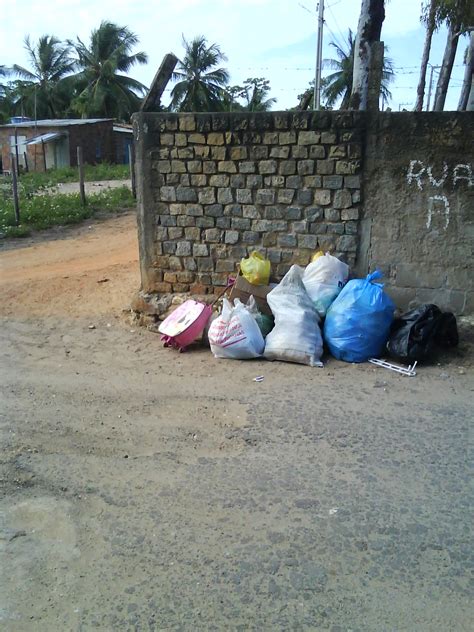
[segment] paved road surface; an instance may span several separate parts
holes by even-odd
[[[279,363],[216,361],[202,348],[181,355],[161,347],[157,335],[126,323],[120,311],[136,279],[136,261],[104,267],[100,260],[97,268],[84,267],[90,293],[84,311],[78,313],[78,268],[60,279],[29,273],[14,283],[31,290],[31,314],[27,311],[28,297],[9,289],[9,304],[2,303],[0,379],[1,387],[0,628],[11,631],[162,630],[237,630],[424,631],[471,630],[472,494],[470,475],[473,382],[472,346],[464,345],[440,366],[421,367],[416,378],[406,378],[366,365],[355,366],[330,361],[321,369]],[[42,246],[42,266],[56,266],[57,240]],[[104,247],[112,251],[114,228],[108,223],[90,229],[99,237],[104,230]],[[16,250],[18,271],[31,254],[30,246]],[[90,230],[68,233],[70,243],[82,237],[90,248]],[[49,297],[42,308],[34,283]],[[252,381],[256,375],[265,375],[262,383]]]

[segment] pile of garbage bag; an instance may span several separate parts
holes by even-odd
[[[306,364],[310,366],[321,366],[320,360],[323,350],[323,344],[319,324],[320,320],[312,301],[306,291],[303,282],[303,270],[299,266],[293,265],[279,284],[267,296],[268,303],[275,317],[275,328],[267,335],[264,353],[264,357],[270,360],[278,360]]]
[[[372,357],[379,357],[387,340],[390,329],[394,316],[395,306],[390,298],[383,290],[383,285],[373,282],[382,277],[381,272],[376,271],[363,279],[354,279],[348,282],[329,308],[324,325],[324,332],[325,340],[331,353],[335,358],[351,362],[363,362]]]
[[[210,318],[206,333],[212,353],[216,358],[235,359],[250,359],[262,357],[271,360],[291,362],[312,366],[322,366],[323,345],[337,359],[353,363],[360,363],[387,355],[400,361],[413,362],[427,357],[438,347],[451,347],[459,344],[456,320],[452,313],[444,313],[435,305],[423,305],[395,318],[396,307],[381,283],[382,273],[377,270],[362,279],[350,278],[349,266],[330,253],[317,252],[306,269],[294,264],[278,284],[269,285],[271,265],[259,252],[255,252],[241,261],[240,274],[231,291],[230,299],[223,297],[221,311]],[[180,307],[183,315],[173,321],[173,334],[170,338],[170,326],[165,319],[160,328],[164,342],[183,350],[182,345],[174,340],[188,340],[187,333],[192,326],[196,331],[196,320],[189,315],[201,313],[195,301],[188,301]],[[213,309],[209,306],[202,307],[201,323]]]

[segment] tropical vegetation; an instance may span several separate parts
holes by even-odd
[[[29,63],[27,67],[15,64],[10,68],[0,65],[0,120],[5,121],[14,115],[35,119],[77,117],[109,117],[128,122],[132,113],[137,110],[141,99],[147,87],[128,75],[132,67],[147,62],[146,52],[133,52],[139,41],[137,36],[126,27],[105,20],[91,34],[89,43],[85,43],[79,38],[62,42],[53,35],[42,35],[35,43],[27,36],[24,43]]]
[[[276,98],[267,97],[271,89],[269,80],[262,78],[248,78],[244,81],[242,86],[237,85],[226,88],[226,96],[227,102],[225,108],[231,111],[240,110],[240,111],[261,112],[269,111],[276,102]]]
[[[469,95],[471,91],[472,79],[474,68],[474,39],[472,35],[472,29],[474,25],[474,3],[470,0],[427,0],[423,3],[421,19],[425,26],[426,33],[420,69],[420,76],[417,89],[417,98],[415,106],[415,111],[421,111],[423,107],[426,81],[426,74],[430,56],[432,38],[433,34],[443,23],[448,29],[446,44],[437,84],[433,106],[433,110],[439,111],[443,109],[459,41],[461,36],[470,34],[470,41],[465,56],[466,71],[460,98],[458,109],[463,110],[468,107]],[[474,100],[474,95],[470,98]]]
[[[62,41],[53,35],[46,33],[33,42],[28,35],[24,42],[28,60],[26,65],[0,66],[0,122],[5,122],[13,115],[34,118],[110,117],[127,122],[137,109],[147,89],[144,84],[130,76],[134,68],[147,63],[147,53],[136,50],[140,39],[128,28],[104,19],[85,42],[79,38]],[[183,38],[184,51],[172,77],[171,98],[169,106],[161,105],[160,109],[175,111],[266,111],[274,107],[276,99],[270,96],[270,83],[265,77],[250,77],[240,85],[231,85],[226,55],[217,43],[210,43],[203,34],[190,39]],[[385,14],[385,0],[362,0],[357,35],[350,30],[343,46],[335,41],[331,42],[335,55],[333,59],[324,60],[325,75],[321,83],[322,108],[363,108],[367,106],[368,62],[361,54],[379,41]],[[457,47],[462,35],[470,36],[465,55],[465,74],[459,100],[459,109],[474,108],[472,81],[474,69],[474,2],[470,0],[420,0],[426,35],[421,62],[415,109],[420,111],[424,106],[427,68],[429,63],[433,33],[443,24],[448,31],[445,51],[438,78],[433,110],[443,109]],[[385,59],[381,87],[381,97],[388,102],[391,96],[389,88],[395,76],[391,59]],[[304,109],[312,105],[312,84],[301,96],[299,108]]]
[[[206,38],[202,36],[198,36],[188,42],[183,36],[183,43],[185,51],[184,57],[179,63],[177,69],[174,73],[173,78],[176,83],[171,92],[171,109],[185,112],[220,111],[224,109],[225,87],[229,80],[229,72],[224,68],[219,66],[220,62],[224,62],[228,59],[217,44],[208,45]]]
[[[25,39],[25,46],[30,64],[30,69],[17,65],[13,66],[12,71],[18,78],[14,85],[14,92],[16,99],[14,105],[15,110],[33,112],[37,118],[57,118],[68,105],[68,91],[64,79],[74,70],[74,61],[70,54],[70,47],[66,44],[61,43],[56,37],[48,35],[42,35],[37,42],[33,44],[28,35]]]
[[[353,75],[355,44],[355,38],[353,32],[349,29],[344,48],[334,41],[329,44],[335,51],[337,57],[323,60],[323,69],[328,69],[334,71],[322,77],[321,86],[322,108],[327,109],[332,109],[337,106],[341,109],[349,109],[353,84]],[[392,96],[389,87],[395,76],[392,59],[384,57],[380,95],[385,102],[389,101]],[[312,81],[307,91],[300,96],[300,103],[304,103],[306,107],[312,106],[314,81]]]
[[[353,75],[355,44],[355,37],[349,28],[345,49],[335,42],[329,43],[335,50],[337,59],[325,59],[322,66],[335,71],[322,79],[322,96],[327,107],[332,108],[341,98],[340,109],[346,109],[349,105],[353,84]],[[382,74],[382,79],[380,89],[380,95],[385,102],[388,102],[392,95],[389,89],[389,85],[394,79],[393,61],[385,56]]]
[[[86,207],[82,205],[79,192],[65,195],[57,185],[64,182],[77,181],[77,169],[62,168],[45,173],[27,173],[22,175],[18,182],[20,213],[20,226],[16,225],[10,178],[3,178],[0,182],[0,238],[28,236],[33,230],[41,230],[57,225],[75,224],[100,212],[115,212],[135,207],[135,201],[129,188],[124,186],[106,190],[93,194],[88,194]],[[127,167],[122,165],[85,166],[85,180],[115,179],[127,177]]]
[[[73,110],[83,118],[101,116],[123,120],[129,119],[132,113],[139,108],[140,101],[146,91],[146,86],[126,74],[135,64],[146,64],[149,56],[144,52],[132,53],[133,49],[138,43],[138,37],[128,29],[104,20],[98,28],[92,31],[89,46],[79,38],[74,42],[69,40],[69,45],[73,48],[76,56],[74,64],[80,71],[68,79],[73,88],[74,94],[71,105]]]

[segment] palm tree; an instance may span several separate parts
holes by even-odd
[[[248,111],[253,112],[262,112],[269,111],[276,102],[276,98],[266,98],[268,93],[270,92],[270,81],[264,78],[249,78],[244,82],[244,86],[246,93],[247,106],[244,108]]]
[[[128,29],[107,21],[102,21],[98,29],[92,30],[89,47],[77,37],[76,42],[68,42],[75,49],[77,56],[76,65],[82,70],[74,76],[75,90],[73,109],[83,117],[100,116],[129,120],[132,113],[138,109],[142,95],[146,90],[146,86],[125,74],[136,64],[146,64],[148,59],[145,52],[132,53],[133,48],[139,41],[137,36]]]
[[[461,92],[458,107],[458,111],[472,110],[474,105],[474,30],[470,32],[469,45],[465,52],[464,58],[465,70]]]
[[[353,53],[354,64],[352,74],[352,90],[349,105],[350,109],[361,110],[366,110],[368,106],[369,94],[369,80],[370,68],[373,46],[380,41],[380,37],[383,23],[385,18],[385,0],[362,0],[357,32]]]
[[[446,44],[441,67],[437,84],[433,108],[434,111],[442,111],[444,108],[445,101],[460,36],[466,34],[474,25],[474,5],[472,0],[437,0],[436,5],[435,20],[437,25],[443,22],[448,26],[448,31]]]
[[[436,10],[436,0],[430,0],[423,6],[422,13],[422,20],[425,24],[426,32],[420,71],[420,76],[417,91],[417,98],[415,106],[415,111],[421,111],[423,107],[424,94],[425,90],[427,65],[428,65],[431,47],[432,37],[436,27],[436,22],[435,18]]]
[[[183,38],[185,53],[183,60],[179,62],[178,70],[174,73],[173,78],[177,82],[171,93],[171,106],[172,110],[201,112],[212,111],[222,111],[224,107],[224,88],[229,80],[229,73],[225,68],[217,67],[220,62],[228,60],[216,43],[208,46],[205,36],[198,36],[189,42]]]
[[[3,65],[0,65],[0,77],[5,77],[6,79],[10,73],[10,69]],[[5,85],[1,84],[0,84],[0,94],[3,90]]]
[[[249,78],[244,81],[243,86],[230,86],[225,89],[224,102],[223,110],[228,111],[239,111],[262,112],[269,111],[276,101],[276,98],[265,98],[271,89],[269,80],[262,78]],[[245,105],[239,102],[238,99],[244,100]]]
[[[3,65],[0,65],[0,79],[7,78],[8,78],[11,73],[11,69]],[[6,93],[8,89],[8,85],[3,83],[4,82],[0,82],[0,98],[4,98]]]
[[[355,37],[349,28],[346,49],[342,48],[339,44],[333,41],[329,44],[336,50],[337,59],[327,59],[323,61],[323,65],[335,71],[323,78],[321,83],[322,95],[326,102],[325,107],[331,108],[342,98],[340,109],[347,109],[349,106],[353,83],[353,76],[355,45]],[[389,84],[393,81],[394,77],[393,64],[389,58],[385,58],[383,67],[380,93],[387,102],[392,96],[388,88]]]
[[[6,83],[0,82],[0,122],[7,121],[13,112],[13,108],[12,91],[9,85]],[[0,65],[0,78],[7,78],[11,73],[11,69],[3,65]]]
[[[63,110],[67,104],[67,97],[62,91],[64,79],[74,70],[74,62],[70,56],[70,47],[60,42],[55,36],[44,35],[39,38],[38,43],[33,43],[27,35],[25,39],[25,46],[32,69],[30,70],[19,65],[14,65],[12,71],[21,79],[15,83],[16,100],[15,107],[30,116],[35,115],[40,118],[50,117],[55,118],[62,114]]]

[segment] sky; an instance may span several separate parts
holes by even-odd
[[[133,68],[130,75],[149,86],[164,55],[170,51],[181,57],[183,53],[182,38],[189,40],[198,35],[204,35],[210,43],[217,43],[229,59],[225,64],[231,75],[231,85],[240,84],[248,77],[264,77],[270,80],[271,96],[278,100],[273,109],[285,109],[297,105],[299,96],[314,76],[316,43],[316,0],[153,0],[148,2],[132,0],[35,0],[11,0],[2,6],[0,45],[0,64],[9,66],[15,63],[29,67],[23,41],[28,33],[33,40],[44,34],[52,34],[61,39],[74,39],[78,36],[87,43],[92,28],[97,28],[102,20],[108,20],[130,28],[140,39],[139,49],[149,54],[148,65]],[[392,110],[413,109],[425,32],[419,20],[421,0],[390,0],[386,6],[386,15],[381,38],[389,48],[388,56],[393,60],[397,75],[391,89],[393,97],[389,105]],[[361,0],[325,0],[325,18],[323,48],[323,58],[335,57],[330,41],[345,42],[349,28],[356,32]],[[463,76],[462,58],[468,39],[461,38],[445,109],[456,109]],[[441,29],[434,37],[430,61],[435,66],[441,63],[447,30]],[[435,70],[433,86],[435,90],[437,74]],[[163,101],[169,97],[169,87]]]

